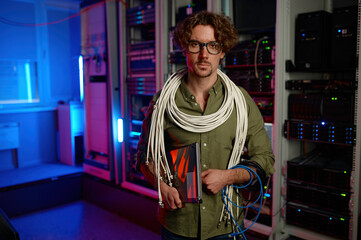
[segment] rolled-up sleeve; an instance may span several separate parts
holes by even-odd
[[[136,168],[139,172],[140,170],[140,164],[146,162],[147,152],[148,141],[151,122],[152,114],[154,108],[155,100],[156,97],[153,97],[153,100],[151,101],[142,124],[142,127],[139,141],[137,145],[137,161]]]
[[[246,146],[250,160],[255,162],[259,164],[264,171],[267,176],[274,173],[274,166],[275,158],[273,153],[270,139],[264,127],[264,123],[263,118],[257,106],[249,94],[245,90],[241,88],[247,103],[248,113],[248,129],[246,141]]]

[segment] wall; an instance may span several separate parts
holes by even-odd
[[[18,157],[19,167],[23,167],[47,162],[56,161],[57,157],[56,129],[56,111],[50,108],[49,110],[36,112],[24,112],[16,113],[0,114],[0,123],[15,122],[19,123],[19,142]],[[0,171],[14,168],[12,152],[9,150],[0,151]]]
[[[20,167],[48,162],[57,161],[57,117],[56,106],[59,101],[79,100],[79,84],[78,57],[80,53],[80,17],[71,17],[79,11],[79,0],[73,0],[61,1],[57,0],[8,0],[2,2],[0,12],[0,35],[8,37],[0,39],[0,60],[13,59],[29,59],[37,62],[38,80],[38,91],[40,102],[23,104],[0,104],[0,123],[19,122],[19,143],[18,158]],[[14,168],[14,156],[10,150],[1,150],[0,155],[0,171]],[[2,81],[0,77],[0,87]]]

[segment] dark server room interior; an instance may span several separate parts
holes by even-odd
[[[242,227],[234,227],[238,239],[259,240],[314,240],[361,239],[360,223],[361,207],[361,106],[358,102],[360,91],[358,87],[360,60],[360,1],[350,0],[2,0],[0,6],[0,149],[0,240],[75,240],[162,239],[161,223],[157,220],[160,194],[137,167],[138,143],[143,133],[142,124],[154,95],[162,89],[172,74],[188,66],[187,49],[180,49],[173,41],[176,26],[189,16],[203,10],[227,16],[235,27],[238,34],[238,43],[222,58],[218,68],[236,85],[246,90],[260,111],[275,156],[274,173],[248,188],[236,191],[242,201],[236,204],[223,196],[223,202],[229,212],[229,222],[237,222],[227,207],[230,201],[244,219]],[[199,170],[196,180],[191,179],[202,193],[200,165],[205,166],[199,158],[193,167]],[[210,54],[210,43],[199,43],[201,51],[205,47]],[[195,186],[186,185],[185,195]],[[247,147],[241,157],[247,160]],[[256,179],[259,173],[252,170]]]

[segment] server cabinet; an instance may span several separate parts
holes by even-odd
[[[117,78],[117,61],[113,67],[113,61],[117,59],[117,55],[112,55],[113,52],[109,51],[110,48],[117,54],[117,45],[111,43],[117,39],[109,38],[109,35],[113,36],[115,29],[110,29],[111,17],[116,15],[110,12],[116,6],[108,6],[116,3],[106,3],[102,1],[85,1],[82,5],[81,27],[82,49],[84,72],[84,118],[85,122],[84,131],[84,162],[83,164],[84,172],[109,181],[114,180],[114,160],[118,158],[114,139],[117,135],[117,127],[115,119],[119,114],[119,103],[115,108],[113,102],[119,102],[119,99],[114,99],[115,95],[113,89],[118,87],[114,87],[114,78]]]
[[[274,133],[275,137],[276,171],[274,178],[273,190],[278,193],[273,201],[273,231],[270,239],[285,239],[290,236],[306,239],[359,239],[358,224],[360,213],[359,195],[360,191],[360,152],[359,131],[360,122],[357,83],[359,79],[358,67],[353,64],[354,60],[348,56],[353,53],[354,58],[358,57],[358,47],[350,54],[349,47],[360,44],[352,27],[359,17],[352,11],[339,10],[346,8],[354,9],[358,1],[333,1],[277,0],[276,43],[275,126]],[[342,65],[336,66],[331,63],[342,48],[347,54],[338,57],[348,57]],[[345,14],[350,13],[337,24],[338,14]],[[332,45],[325,50],[322,40]],[[348,41],[348,46],[333,45]],[[350,25],[344,22],[349,18],[353,19]],[[353,37],[355,43],[349,43]]]
[[[122,23],[120,46],[122,46],[122,67],[121,81],[124,87],[122,100],[124,104],[124,149],[122,165],[121,167],[122,171],[121,186],[127,189],[147,195],[155,198],[157,195],[153,188],[144,177],[136,168],[136,153],[143,120],[148,107],[153,96],[162,86],[164,73],[163,68],[164,50],[167,43],[162,36],[165,32],[163,28],[167,23],[163,10],[167,5],[162,4],[160,0],[150,1],[134,1],[126,1],[127,5],[122,7],[123,16],[119,19]]]
[[[273,146],[276,140],[273,134],[274,122],[275,84],[276,80],[275,75],[275,58],[276,46],[275,31],[276,1],[236,1],[223,1],[221,5],[221,9],[215,9],[216,12],[223,12],[232,19],[239,34],[239,42],[225,57],[223,64],[223,70],[235,84],[244,88],[251,96],[259,108],[265,122],[265,128],[271,140]],[[273,180],[274,176],[271,176],[264,187],[263,203],[261,207],[257,202],[254,208],[246,208],[245,213],[245,227],[252,225],[250,230],[263,236],[270,236],[273,229],[273,199],[276,197],[273,188]],[[243,190],[244,205],[251,203],[258,197],[260,191],[249,191]],[[257,218],[258,211],[260,211],[259,217]]]
[[[121,82],[124,84],[124,115],[125,124],[124,129],[124,147],[121,186],[130,190],[141,193],[150,197],[157,198],[157,193],[140,172],[136,168],[136,158],[137,146],[141,130],[142,122],[150,102],[156,92],[160,90],[163,84],[167,79],[170,74],[180,68],[185,67],[185,58],[179,50],[175,49],[172,38],[172,32],[176,23],[188,15],[190,10],[195,10],[199,8],[194,9],[195,6],[201,6],[205,9],[206,1],[177,1],[173,0],[165,1],[158,0],[150,1],[141,1],[133,0],[127,2],[127,6],[122,7],[122,11],[125,15],[118,21],[122,21],[124,29],[121,30],[123,35],[120,39],[120,44],[123,58]]]

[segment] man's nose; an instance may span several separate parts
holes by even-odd
[[[205,45],[201,46],[201,47],[199,55],[202,57],[206,57],[208,55],[208,51],[206,46]]]

